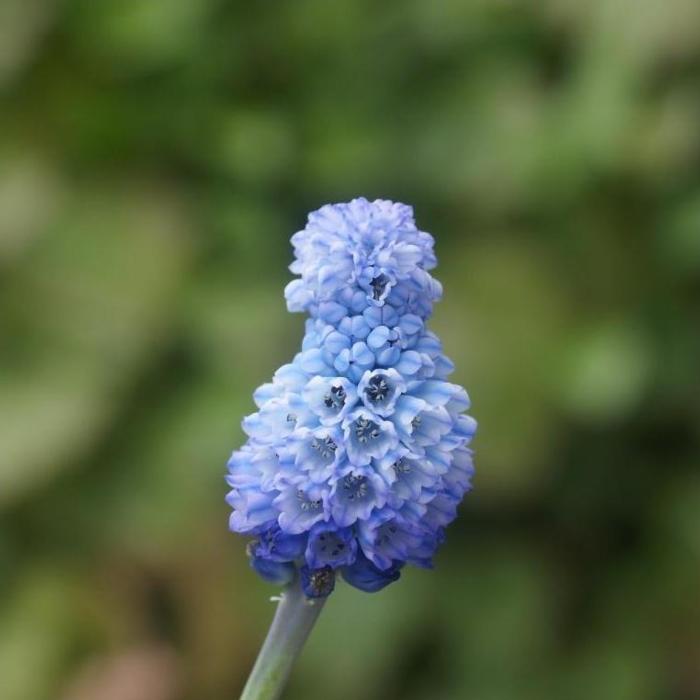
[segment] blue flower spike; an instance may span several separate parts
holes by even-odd
[[[285,608],[287,617],[315,619],[325,598],[333,591],[337,575],[361,591],[376,592],[398,579],[405,564],[427,568],[472,481],[473,463],[470,445],[477,423],[464,413],[470,406],[466,390],[447,379],[455,366],[443,353],[440,339],[425,327],[443,287],[429,273],[436,265],[433,236],[417,229],[411,206],[384,200],[357,198],[348,203],[327,205],[309,215],[306,227],[291,238],[296,259],[289,268],[298,277],[287,285],[285,295],[289,311],[308,313],[301,351],[253,394],[258,410],[242,422],[248,441],[229,459],[227,481],[231,489],[226,499],[232,507],[230,530],[255,538],[248,550],[252,566],[266,581],[289,586],[283,596],[266,647]],[[264,648],[243,697],[254,698],[274,652]],[[289,631],[291,623],[282,621],[280,629]]]

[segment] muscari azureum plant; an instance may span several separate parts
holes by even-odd
[[[242,422],[249,441],[228,462],[230,529],[253,537],[248,549],[251,565],[265,580],[284,587],[272,626],[242,696],[245,700],[279,697],[292,666],[338,576],[356,588],[372,593],[397,580],[405,564],[428,567],[469,485],[474,470],[470,445],[477,423],[464,413],[470,403],[465,389],[447,381],[454,364],[443,354],[439,338],[425,327],[435,301],[441,297],[441,286],[428,272],[436,266],[433,236],[416,228],[411,207],[390,201],[359,198],[348,203],[328,205],[310,214],[305,228],[291,237],[296,259],[289,268],[299,277],[287,285],[285,294],[289,311],[309,313],[301,351],[253,394],[258,410]]]

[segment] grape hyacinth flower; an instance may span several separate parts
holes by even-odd
[[[359,198],[348,203],[325,206],[309,215],[306,227],[291,238],[296,258],[289,269],[297,276],[284,290],[289,311],[308,313],[301,351],[253,394],[258,410],[242,422],[249,441],[229,459],[227,480],[231,530],[253,537],[248,549],[252,568],[268,582],[286,586],[273,625],[244,693],[244,698],[276,697],[337,576],[362,591],[375,592],[397,580],[406,564],[428,569],[474,473],[470,445],[477,423],[464,413],[470,406],[466,390],[448,381],[454,365],[442,352],[441,340],[425,326],[443,290],[429,272],[436,266],[433,236],[417,229],[411,207],[390,201]]]

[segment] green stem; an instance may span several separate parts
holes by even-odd
[[[283,591],[270,629],[241,696],[240,700],[274,700],[280,697],[290,673],[293,665],[310,633],[323,606],[325,598],[310,600],[305,597],[298,578]]]

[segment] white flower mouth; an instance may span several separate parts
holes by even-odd
[[[388,286],[390,282],[390,278],[383,273],[381,273],[372,279],[369,284],[372,291],[372,298],[376,301],[383,300],[386,294]]]
[[[368,387],[365,390],[365,392],[371,402],[376,403],[384,401],[386,397],[389,393],[390,389],[385,377],[377,375],[370,379]]]
[[[363,499],[367,496],[368,488],[367,478],[364,476],[359,476],[352,474],[343,477],[341,487],[344,498],[350,501]]]
[[[323,400],[324,404],[327,408],[336,410],[338,411],[344,407],[346,399],[346,392],[342,386],[331,386],[329,392],[325,395]]]
[[[368,409],[380,416],[389,416],[394,412],[397,401],[406,389],[406,382],[400,374],[392,368],[367,371],[363,376],[358,385],[358,391],[363,402]]]
[[[321,499],[309,499],[306,493],[301,489],[297,489],[296,497],[299,502],[299,509],[304,512],[315,511],[322,510],[323,504]]]
[[[305,386],[302,392],[303,400],[309,408],[318,418],[323,425],[332,425],[341,421],[357,400],[357,395],[355,387],[346,377],[336,377],[332,378],[319,376],[314,376]]]
[[[382,433],[376,423],[364,417],[359,417],[354,425],[355,436],[360,443],[365,444],[370,441],[377,440]]]
[[[311,448],[317,451],[324,460],[333,460],[337,447],[337,446],[333,439],[328,436],[324,438],[314,438],[311,443]]]

